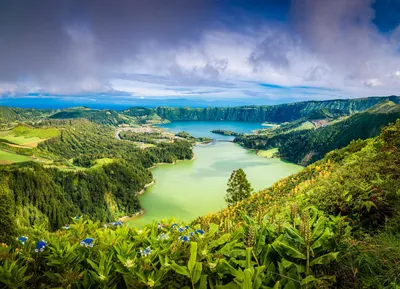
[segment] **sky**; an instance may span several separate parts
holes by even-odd
[[[98,96],[113,100],[124,99],[179,98],[192,99],[264,99],[272,102],[317,99],[348,98],[399,94],[400,88],[400,0],[170,0],[44,0],[30,1],[0,0],[0,97],[60,97],[68,98],[88,97],[95,102]]]

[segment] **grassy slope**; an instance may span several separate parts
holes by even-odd
[[[23,162],[30,161],[33,160],[29,157],[12,153],[6,151],[0,150],[0,164],[9,164],[17,162]]]
[[[307,167],[303,170],[276,183],[271,187],[263,191],[253,194],[250,199],[244,200],[234,207],[228,208],[220,212],[199,218],[197,222],[205,225],[210,222],[221,223],[225,218],[230,218],[233,224],[237,224],[238,210],[254,216],[269,213],[276,214],[281,208],[285,208],[290,203],[297,202],[305,204],[315,204],[321,209],[333,214],[341,213],[345,215],[357,213],[369,215],[367,225],[372,227],[378,223],[384,221],[382,216],[394,214],[393,207],[398,203],[391,203],[387,200],[396,196],[400,181],[399,153],[400,149],[400,120],[395,124],[384,130],[384,135],[372,139],[354,142],[344,149],[332,151],[321,160]],[[366,205],[372,205],[371,212],[367,213],[365,207],[355,210],[359,203],[372,201]],[[374,205],[376,205],[379,210],[375,209]],[[357,216],[351,216],[354,220]]]
[[[13,144],[29,147],[35,147],[41,142],[52,137],[56,137],[60,134],[59,129],[55,128],[34,128],[23,125],[20,125],[10,130],[0,131],[0,138],[5,140]]]
[[[383,127],[394,121],[400,117],[400,104],[396,104],[390,101],[384,101],[362,113],[355,114],[349,117],[343,117],[327,121],[318,120],[300,119],[296,121],[282,125],[278,129],[262,130],[257,134],[239,136],[234,140],[248,148],[263,150],[278,147],[280,156],[290,161],[306,165],[322,158],[328,152],[332,150],[344,147],[349,144],[352,140],[369,138],[378,135]]]
[[[349,144],[352,140],[369,138],[378,135],[383,127],[394,121],[400,117],[400,105],[389,101],[383,101],[383,102],[363,112],[333,123],[331,124],[306,133],[300,133],[282,143],[279,149],[281,156],[286,158],[291,161],[298,163],[307,164],[322,158],[328,152],[332,150],[344,147]],[[311,154],[313,156],[308,159]]]

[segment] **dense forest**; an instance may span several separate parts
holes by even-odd
[[[279,147],[279,155],[287,160],[305,165],[320,159],[328,152],[335,149],[345,147],[353,140],[370,138],[379,134],[381,129],[388,124],[396,121],[400,116],[400,106],[390,101],[385,101],[364,112],[356,114],[352,116],[315,129],[294,129],[294,124],[301,125],[303,122],[291,123],[284,128],[275,130],[270,133],[254,135],[242,135],[237,137],[235,141],[248,148],[259,149],[267,149],[275,147]]]
[[[192,144],[186,141],[178,140],[166,143],[161,143],[146,149],[141,149],[129,142],[115,139],[113,128],[96,124],[86,120],[70,120],[59,121],[51,120],[40,124],[45,127],[49,125],[57,127],[60,131],[59,135],[40,143],[35,151],[52,158],[53,162],[50,166],[37,163],[23,163],[0,167],[2,197],[7,201],[2,203],[3,208],[12,219],[8,221],[11,229],[38,224],[46,224],[46,228],[54,230],[69,222],[69,217],[77,215],[85,215],[94,220],[113,221],[119,216],[132,214],[138,211],[140,207],[136,193],[140,191],[144,186],[152,181],[152,175],[148,169],[157,163],[171,163],[178,160],[189,159],[193,158]],[[7,231],[3,230],[4,235],[8,235]]]
[[[148,132],[140,133],[132,131],[123,131],[119,133],[121,139],[126,140],[137,142],[141,142],[149,144],[155,144],[161,142],[168,142],[171,138],[171,136],[167,136],[164,134],[160,132]]]
[[[99,124],[111,126],[151,123],[159,123],[165,120],[174,121],[200,120],[207,121],[223,120],[236,121],[267,122],[289,122],[294,121],[303,117],[308,117],[316,119],[321,118],[336,118],[340,116],[349,115],[368,109],[385,99],[396,103],[400,103],[400,97],[396,96],[388,97],[373,97],[354,99],[344,99],[320,101],[308,101],[276,105],[251,106],[231,107],[184,108],[162,107],[152,108],[134,107],[120,111],[90,109],[86,107],[80,107],[58,110],[28,109],[24,109],[5,107],[0,107],[0,125],[5,125],[9,123],[21,121],[36,121],[47,118],[54,119],[78,119],[83,118]]]
[[[216,129],[218,130],[213,130],[210,132],[217,134],[228,136],[237,136],[241,134],[239,133],[234,132],[232,131],[226,130],[222,130]]]
[[[119,160],[95,169],[75,172],[68,172],[53,168],[44,168],[41,164],[33,163],[0,167],[2,196],[7,195],[8,203],[2,202],[1,206],[7,206],[7,214],[13,217],[6,222],[12,229],[34,225],[45,224],[48,229],[56,230],[69,223],[72,216],[85,215],[95,220],[105,221],[114,221],[118,214],[131,214],[137,212],[140,208],[137,197],[135,193],[142,189],[145,184],[151,182],[152,177],[150,172],[138,166]],[[2,230],[2,239],[10,234],[6,230]]]
[[[141,229],[124,227],[118,224],[103,228],[100,222],[94,223],[81,218],[73,221],[66,229],[53,233],[46,231],[41,227],[25,228],[16,232],[18,239],[12,238],[0,247],[0,284],[6,287],[91,288],[249,288],[397,288],[399,284],[400,236],[400,198],[398,190],[400,186],[400,121],[383,129],[379,136],[371,139],[354,141],[344,149],[331,151],[320,161],[258,193],[219,212],[200,217],[190,224],[175,223],[171,220],[164,220],[150,224]],[[1,206],[0,210],[6,217],[9,206]]]
[[[154,109],[161,118],[173,121],[201,120],[206,121],[224,120],[235,121],[268,122],[286,122],[293,121],[311,114],[316,118],[335,117],[352,114],[358,112],[363,111],[375,105],[385,99],[387,99],[396,103],[400,103],[400,98],[395,96],[385,98],[379,97],[373,97],[356,99],[344,100],[310,101],[268,106],[253,106],[231,107],[184,108],[158,107]]]

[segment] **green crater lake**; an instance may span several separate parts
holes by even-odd
[[[206,145],[198,145],[194,148],[195,160],[182,161],[175,164],[165,164],[155,167],[152,171],[156,183],[147,189],[140,199],[145,214],[139,218],[129,221],[130,225],[141,225],[165,218],[175,217],[177,220],[190,221],[200,216],[223,209],[226,205],[224,200],[228,180],[233,170],[243,168],[252,186],[255,191],[268,187],[278,180],[301,170],[301,166],[285,162],[279,159],[270,159],[257,156],[254,151],[247,150],[232,142],[218,142]],[[218,127],[214,127],[211,122],[181,122],[182,126],[173,125],[173,131],[186,131],[193,135],[200,136],[202,132],[197,130],[201,124],[202,129],[209,131],[213,129],[226,129],[220,121]],[[234,131],[241,132],[250,131],[259,128],[261,124],[254,124],[250,127],[248,123],[237,122],[235,127],[228,129]],[[232,122],[226,125],[232,126]]]

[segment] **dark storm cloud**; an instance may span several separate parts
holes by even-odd
[[[317,86],[335,88],[346,86],[358,91],[362,88],[368,88],[363,93],[377,87],[386,88],[379,93],[394,91],[400,87],[400,60],[399,55],[400,31],[397,12],[400,6],[391,4],[392,0],[250,0],[50,0],[0,0],[0,93],[34,91],[67,94],[123,90],[138,95],[160,95],[174,91],[179,94],[214,92],[227,94],[258,95],[265,93],[259,85],[249,86],[245,81],[276,84],[282,86]],[[385,15],[391,16],[385,21]]]
[[[203,30],[211,26],[217,18],[217,10],[215,6],[211,5],[211,1],[184,0],[162,1],[149,0],[137,1],[106,1],[102,0],[82,1],[62,1],[0,1],[0,80],[7,82],[26,80],[38,81],[47,84],[51,87],[52,83],[62,86],[62,81],[69,85],[72,80],[79,83],[83,77],[93,81],[93,85],[103,85],[107,83],[105,74],[127,58],[134,58],[136,51],[144,41],[151,41],[164,48],[181,44],[195,42]]]

